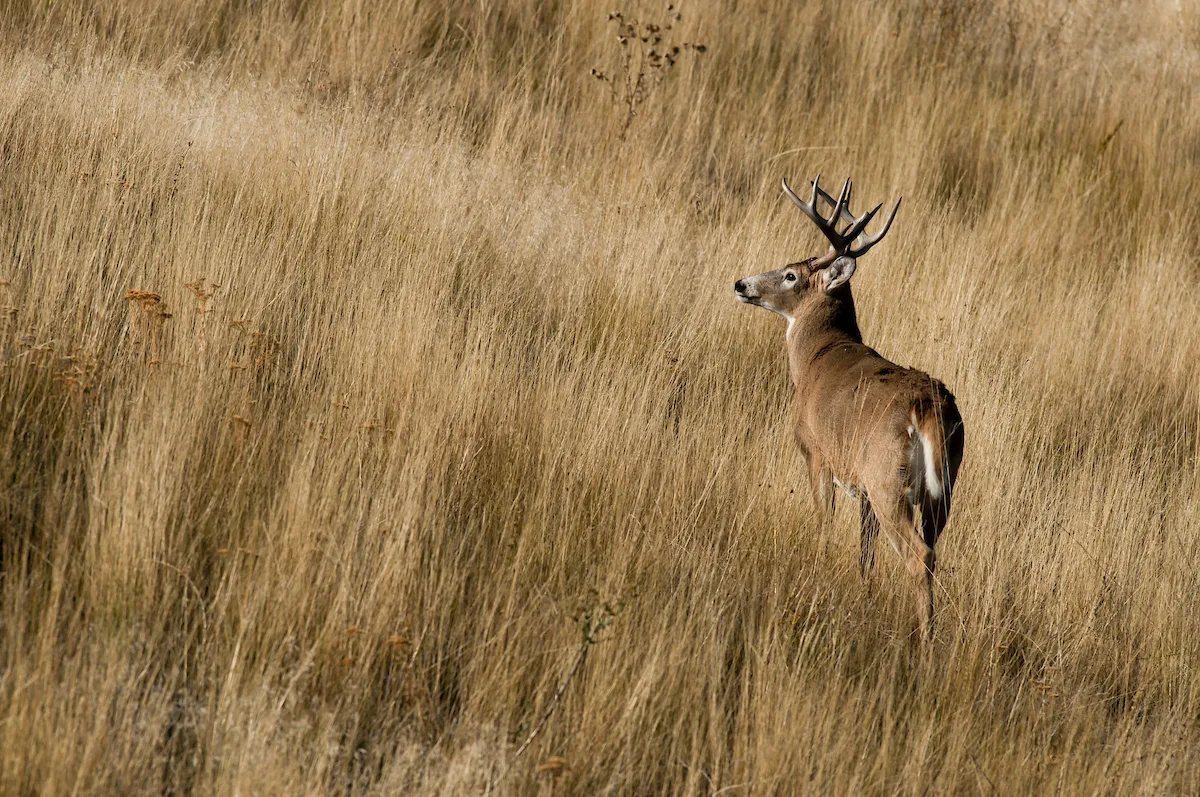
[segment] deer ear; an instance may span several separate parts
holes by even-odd
[[[832,292],[848,281],[856,271],[856,263],[853,258],[843,256],[838,258],[822,271],[821,279],[826,293]]]

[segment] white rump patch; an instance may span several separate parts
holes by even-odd
[[[925,479],[928,492],[933,499],[940,499],[942,492],[942,487],[939,476],[935,468],[931,441],[922,433],[918,429],[918,435],[922,445],[925,468]]]

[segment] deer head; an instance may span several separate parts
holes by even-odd
[[[785,178],[782,182],[783,191],[814,223],[830,243],[830,249],[823,255],[814,257],[735,282],[735,293],[740,301],[769,309],[792,320],[805,303],[835,294],[845,286],[848,291],[848,282],[855,272],[856,260],[881,240],[888,232],[900,205],[899,199],[883,228],[873,236],[865,235],[865,228],[882,207],[882,203],[857,219],[848,208],[853,184],[847,179],[836,201],[819,187],[819,174],[812,184],[812,194],[809,202],[802,201],[790,188]],[[818,199],[833,207],[833,213],[826,219],[817,210]],[[846,225],[842,232],[837,231],[840,224]]]

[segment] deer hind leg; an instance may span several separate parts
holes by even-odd
[[[947,523],[950,506],[950,497],[948,493],[943,495],[941,501],[926,500],[921,503],[921,535],[927,546],[933,549]]]
[[[918,531],[913,505],[902,498],[875,510],[879,525],[886,537],[902,558],[913,582],[913,595],[916,609],[918,634],[922,642],[930,642],[933,637],[933,576],[936,561],[933,548],[926,543],[923,533]]]

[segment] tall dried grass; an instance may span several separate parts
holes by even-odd
[[[1198,16],[1171,3],[1135,8],[1056,0],[966,4],[937,0],[686,5],[681,36],[707,43],[704,59],[681,59],[618,140],[626,111],[589,72],[614,68],[621,54],[596,3],[330,3],[128,0],[44,4],[0,1],[0,775],[0,793],[334,793],[1194,793],[1200,789],[1200,484],[1199,257]],[[856,513],[841,507],[834,533],[820,539],[786,421],[789,393],[778,322],[734,303],[730,282],[816,250],[816,236],[777,195],[778,177],[853,174],[862,198],[906,197],[897,225],[854,278],[864,335],[887,356],[938,375],[954,389],[968,424],[968,448],[953,520],[939,548],[938,637],[928,658],[913,655],[904,573],[886,553],[869,587],[856,578]],[[516,755],[562,690],[560,702],[521,757]]]

